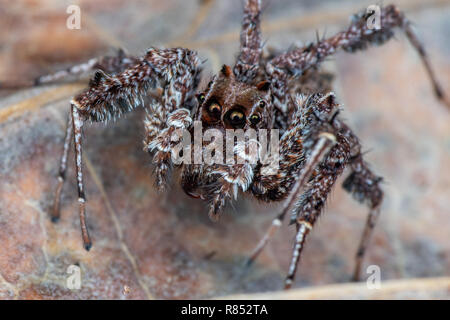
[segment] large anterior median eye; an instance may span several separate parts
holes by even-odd
[[[212,102],[208,108],[209,113],[215,117],[220,117],[222,108],[221,107],[218,103],[214,102],[213,103]]]
[[[236,110],[229,113],[229,120],[231,124],[235,127],[242,127],[245,123],[245,116],[243,112]]]

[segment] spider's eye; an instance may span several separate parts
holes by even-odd
[[[222,109],[220,105],[219,104],[214,102],[214,103],[211,104],[208,109],[209,113],[217,117],[219,117],[221,113],[221,109]]]
[[[250,122],[254,125],[255,125],[260,122],[261,119],[259,115],[255,114],[250,117]]]
[[[230,114],[229,118],[232,125],[237,126],[241,125],[245,122],[245,118],[244,114],[240,111],[234,111]]]
[[[266,107],[266,102],[263,100],[262,99],[259,103],[259,107],[264,108]]]
[[[205,95],[203,94],[199,94],[198,96],[198,100],[200,103],[204,102],[205,98]]]

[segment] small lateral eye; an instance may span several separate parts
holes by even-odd
[[[205,99],[205,95],[202,93],[198,95],[198,101],[202,103],[202,101],[203,103]]]
[[[260,122],[261,119],[259,115],[255,114],[250,117],[250,122],[254,125],[255,125]]]
[[[262,99],[259,103],[259,107],[264,108],[266,107],[266,102],[263,100]]]
[[[208,109],[210,113],[216,115],[220,115],[221,110],[221,106],[217,103],[212,103],[209,107]]]

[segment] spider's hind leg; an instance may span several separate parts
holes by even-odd
[[[84,247],[88,252],[92,246],[92,242],[90,238],[87,226],[86,219],[86,204],[85,189],[83,180],[82,161],[82,127],[85,121],[80,113],[79,106],[73,103],[77,102],[72,100],[71,110],[71,114],[73,129],[74,144],[75,156],[75,161],[77,180],[78,198],[79,208],[80,226],[82,234],[82,238]]]
[[[305,47],[293,50],[280,55],[274,58],[266,65],[266,69],[271,78],[271,81],[274,87],[274,93],[279,101],[278,104],[282,105],[286,103],[285,98],[285,89],[288,78],[288,75],[302,75],[308,69],[319,66],[328,57],[335,54],[338,50],[343,50],[347,52],[354,52],[367,49],[371,45],[379,45],[383,44],[392,38],[394,34],[394,29],[399,28],[404,32],[411,44],[417,52],[425,68],[434,90],[436,96],[441,102],[450,107],[450,101],[446,96],[431,66],[430,60],[427,54],[424,46],[419,40],[405,14],[393,5],[388,5],[380,9],[380,28],[374,28],[368,24],[368,17],[365,11],[352,17],[352,21],[349,27],[344,31],[338,33],[333,36],[309,45]]]
[[[72,82],[85,75],[93,72],[94,70],[99,69],[107,73],[112,74],[120,72],[137,63],[137,58],[136,58],[125,53],[123,49],[117,49],[117,55],[113,56],[105,56],[98,58],[92,58],[85,62],[73,65],[65,69],[59,70],[53,73],[42,75],[30,80],[14,82],[0,82],[0,89],[19,89],[40,86],[40,85],[53,84],[65,82]]]
[[[59,170],[58,177],[58,182],[57,187],[55,193],[53,206],[51,214],[51,218],[52,222],[57,222],[60,218],[60,202],[62,190],[66,178],[67,160],[70,146],[73,134],[72,114],[70,113],[68,117],[64,142],[62,155],[61,157]]]
[[[350,157],[347,165],[352,169],[350,174],[343,183],[343,187],[347,192],[351,193],[358,202],[365,203],[369,208],[369,213],[361,240],[358,249],[356,256],[356,263],[353,275],[353,281],[359,281],[363,259],[378,217],[380,212],[380,208],[383,198],[383,192],[380,185],[382,181],[382,177],[375,175],[364,160],[361,150],[361,146],[357,137],[345,123],[340,122],[341,131],[346,138],[350,145]]]
[[[353,275],[353,281],[359,281],[362,267],[363,259],[380,212],[380,208],[383,198],[383,192],[381,189],[380,185],[382,178],[373,174],[364,161],[361,154],[350,160],[349,166],[352,168],[352,172],[346,179],[343,184],[344,189],[353,195],[356,200],[360,202],[365,202],[369,208],[369,213],[356,256],[356,263]]]

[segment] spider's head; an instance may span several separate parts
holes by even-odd
[[[197,119],[202,121],[204,127],[209,128],[237,129],[262,128],[268,128],[271,123],[272,105],[270,91],[270,82],[266,81],[262,81],[255,85],[250,85],[237,80],[229,66],[224,65],[218,75],[214,77],[205,90],[198,95],[199,107],[197,115]]]

